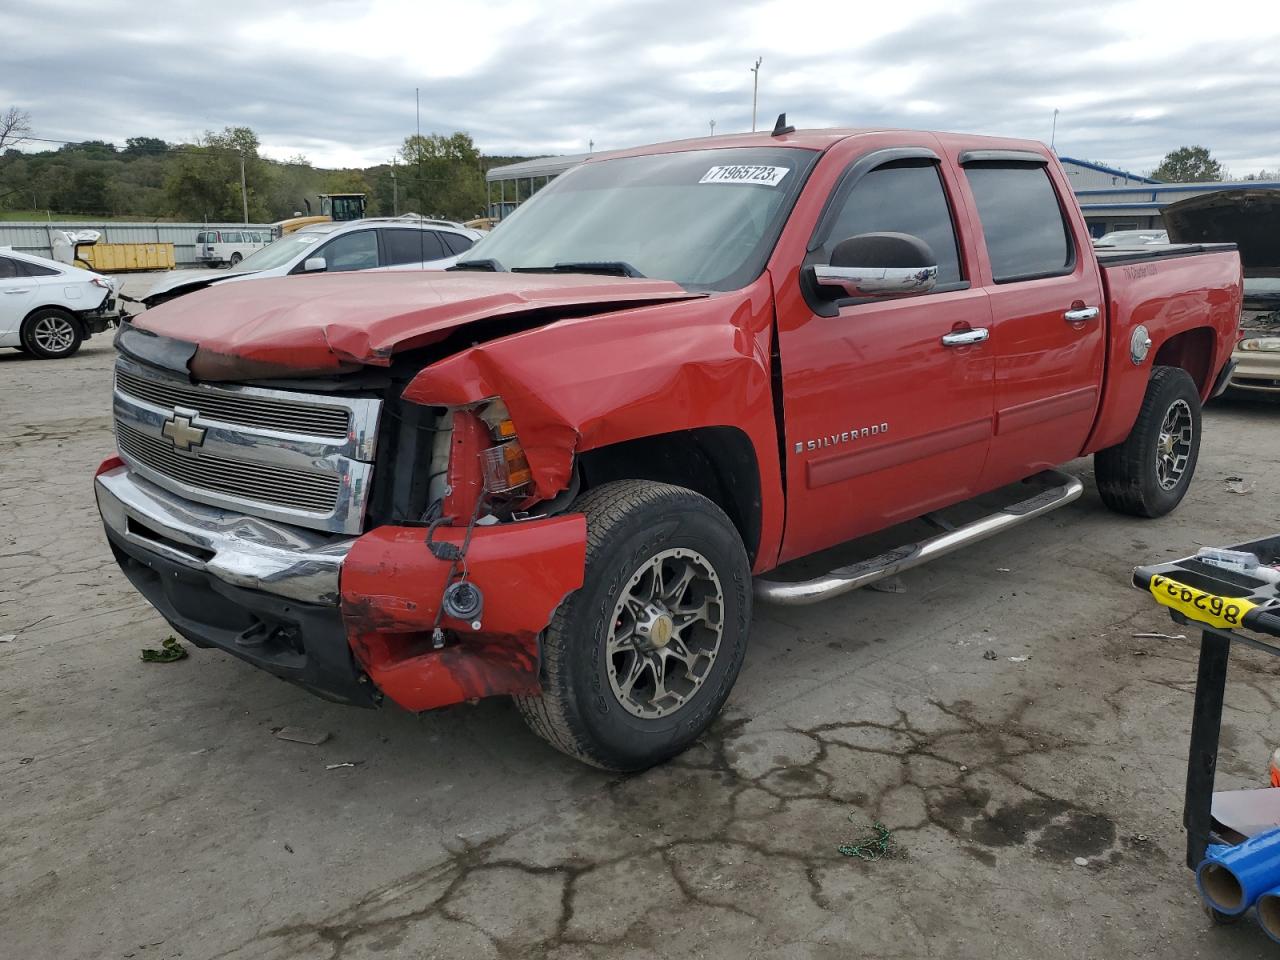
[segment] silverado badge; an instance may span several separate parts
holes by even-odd
[[[794,445],[794,452],[798,454],[806,451],[812,451],[826,447],[836,446],[872,436],[877,436],[888,432],[890,425],[886,422],[868,426],[853,428],[849,430],[804,441],[796,441]]]

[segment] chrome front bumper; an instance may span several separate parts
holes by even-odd
[[[284,598],[335,607],[339,601],[339,575],[343,561],[356,538],[314,531],[188,501],[137,476],[122,466],[100,474],[95,481],[95,493],[103,522],[111,534],[134,547],[151,552],[171,562],[204,573],[233,586],[263,591]]]
[[[1237,365],[1232,373],[1230,383],[1230,388],[1275,396],[1280,396],[1280,352],[1247,350],[1236,349],[1232,358],[1237,361]]]

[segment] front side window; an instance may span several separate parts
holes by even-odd
[[[385,258],[383,265],[413,264],[441,259],[445,256],[440,243],[434,232],[420,229],[386,229],[382,231]]]
[[[335,238],[310,256],[320,256],[326,258],[326,272],[337,272],[369,269],[379,266],[378,249],[376,230],[363,230]]]
[[[821,247],[810,255],[809,262],[829,264],[831,251],[838,243],[860,234],[886,232],[909,234],[925,241],[933,251],[938,269],[937,284],[943,285],[962,281],[954,222],[936,162],[928,160],[903,160],[878,167],[859,179],[843,200],[836,198],[839,208]]]
[[[965,172],[975,199],[996,284],[1069,273],[1074,263],[1074,249],[1056,192],[1044,165],[1012,161],[988,161],[965,165]]]
[[[751,147],[691,150],[587,162],[557,177],[503,221],[502,227],[477,242],[460,262],[491,261],[506,270],[547,270],[559,265],[622,264],[642,276],[669,280],[697,290],[730,290],[742,287],[760,275],[817,154],[812,150],[780,147]]]

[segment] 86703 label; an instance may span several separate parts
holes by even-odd
[[[1182,613],[1190,619],[1225,629],[1240,628],[1244,616],[1257,605],[1250,601],[1239,598],[1226,598],[1197,589],[1162,575],[1154,575],[1148,588],[1156,601]]]

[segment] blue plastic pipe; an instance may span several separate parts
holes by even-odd
[[[1263,895],[1280,889],[1280,828],[1253,837],[1238,845],[1209,845],[1205,859],[1197,870],[1197,886],[1206,904],[1224,914],[1234,916],[1244,913]]]
[[[1259,897],[1256,904],[1258,921],[1263,930],[1273,941],[1280,942],[1280,887],[1268,891]]]

